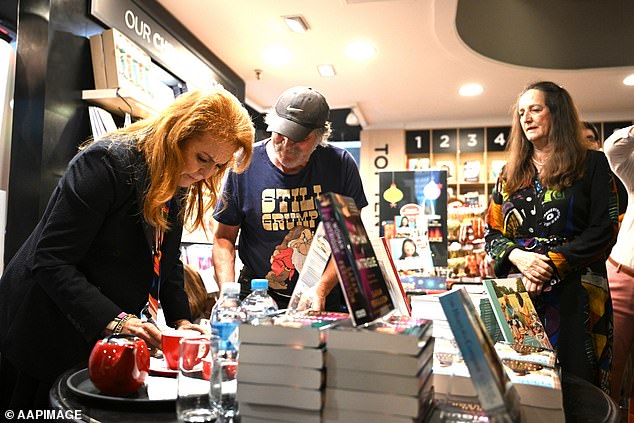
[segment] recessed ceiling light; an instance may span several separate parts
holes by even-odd
[[[325,65],[318,65],[318,70],[319,74],[323,77],[334,77],[336,74],[335,70],[333,65],[327,64],[323,64]]]
[[[302,33],[308,31],[310,28],[307,22],[303,16],[299,15],[294,15],[292,16],[283,16],[284,21],[291,31],[296,32]]]
[[[632,74],[628,76],[623,80],[623,84],[629,86],[634,86],[634,74]]]
[[[470,84],[466,84],[460,87],[459,92],[460,96],[476,96],[481,94],[484,90],[481,84],[471,83]]]
[[[291,55],[289,50],[284,47],[276,46],[272,46],[267,48],[263,51],[262,56],[263,60],[267,63],[276,66],[282,66],[288,64],[290,61]]]
[[[376,49],[373,44],[367,42],[358,42],[350,43],[346,49],[346,54],[351,58],[358,60],[365,60],[369,59],[375,55]]]

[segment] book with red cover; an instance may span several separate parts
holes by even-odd
[[[333,193],[325,193],[320,196],[317,204],[336,265],[338,276],[354,326],[370,322],[389,313],[394,307],[387,284],[361,218],[360,213],[352,198]]]

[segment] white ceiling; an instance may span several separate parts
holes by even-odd
[[[259,111],[268,109],[283,90],[294,85],[310,85],[324,94],[332,108],[357,107],[365,129],[396,128],[413,129],[478,125],[505,125],[510,123],[510,108],[524,84],[536,80],[552,80],[568,88],[585,120],[634,120],[634,87],[623,86],[622,80],[634,71],[634,67],[575,70],[550,70],[509,65],[486,58],[470,49],[458,36],[455,23],[458,0],[157,0],[175,17],[246,82],[246,102]],[[368,62],[355,62],[345,56],[347,43],[361,40],[372,41],[378,53]],[[287,65],[266,64],[261,54],[269,46],[283,46],[290,50],[292,57]],[[312,29],[306,33],[291,33],[280,16],[303,14]],[[458,95],[459,86],[476,81],[484,86],[484,94],[467,99]],[[335,78],[321,78],[317,72],[317,64],[334,64],[337,74]],[[256,79],[255,69],[262,69],[261,80]],[[517,39],[517,48],[521,49],[526,40]]]

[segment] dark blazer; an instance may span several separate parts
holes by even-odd
[[[16,367],[37,379],[50,381],[64,371],[87,359],[94,344],[100,338],[107,324],[122,311],[138,314],[146,303],[153,278],[151,248],[153,237],[152,229],[143,219],[143,194],[148,184],[146,162],[130,142],[99,141],[74,157],[53,193],[38,225],[7,266],[0,280],[0,352]],[[177,218],[182,205],[182,191],[171,202],[168,220],[172,229],[165,234],[162,246],[162,276],[160,297],[167,323],[190,318],[188,303],[183,287],[183,274],[180,253],[182,227]]]

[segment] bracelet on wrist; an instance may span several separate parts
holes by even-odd
[[[133,314],[129,314],[122,312],[112,321],[107,325],[106,330],[106,335],[116,335],[121,334],[124,326],[125,322],[132,318],[139,318]]]

